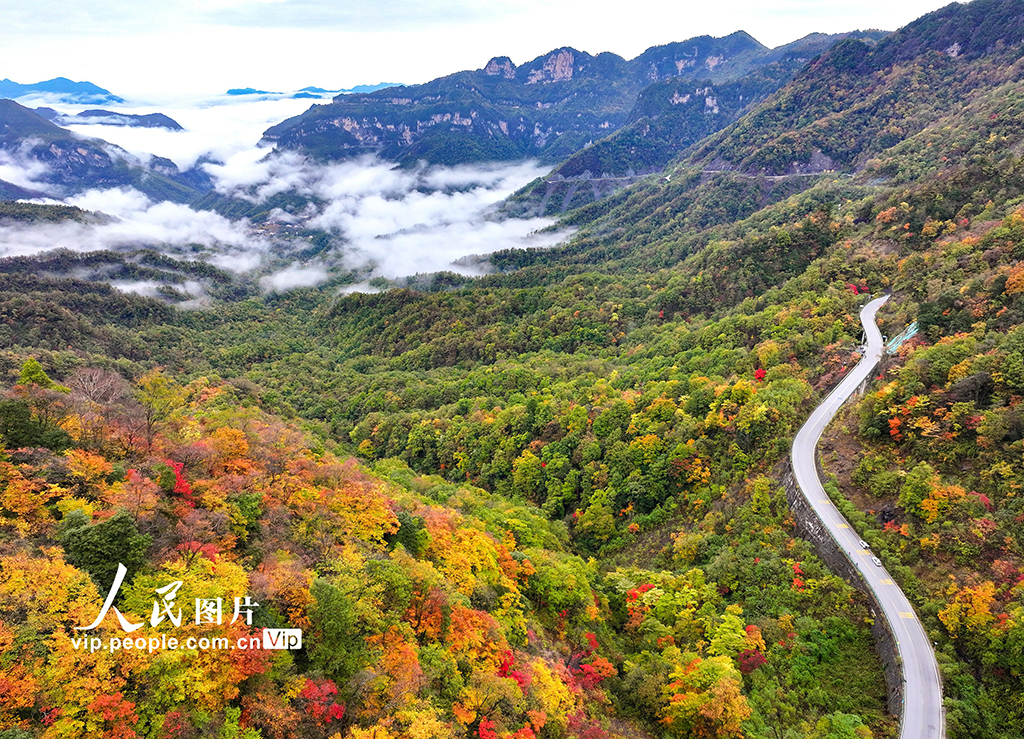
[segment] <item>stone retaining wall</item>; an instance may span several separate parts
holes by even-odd
[[[812,543],[816,552],[832,572],[844,578],[868,597],[873,623],[871,628],[875,641],[875,647],[884,667],[890,713],[897,717],[901,717],[903,703],[902,674],[895,638],[873,593],[867,586],[856,567],[839,547],[800,490],[796,482],[788,454],[779,474],[779,481],[784,487],[788,503],[794,513],[798,535]]]

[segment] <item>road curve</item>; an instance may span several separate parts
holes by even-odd
[[[815,449],[822,433],[845,401],[872,372],[883,351],[882,337],[875,323],[875,314],[889,296],[871,300],[862,310],[860,316],[867,338],[866,349],[861,360],[815,410],[794,438],[791,456],[796,480],[801,492],[840,548],[859,571],[879,603],[896,641],[902,674],[904,703],[902,709],[900,739],[944,739],[945,731],[940,674],[931,642],[907,598],[883,568],[872,563],[872,553],[860,545],[860,537],[829,499],[822,486],[816,470]]]

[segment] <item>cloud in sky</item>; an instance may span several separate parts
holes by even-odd
[[[367,31],[425,29],[441,24],[461,25],[467,22],[493,21],[517,12],[517,6],[510,3],[503,6],[494,4],[475,3],[468,0],[447,0],[444,4],[425,0],[349,0],[345,2],[324,2],[320,0],[281,0],[248,2],[244,0],[209,9],[207,17],[211,22],[236,27],[287,28],[332,28]]]
[[[501,6],[469,0],[347,0],[343,3],[326,0],[163,0],[159,3],[140,3],[135,0],[34,0],[6,3],[0,10],[0,15],[7,27],[22,33],[50,34],[58,21],[64,29],[80,35],[113,32],[153,30],[155,22],[171,25],[280,28],[331,28],[349,30],[421,29],[439,24],[458,25],[468,21],[492,21],[517,12],[515,5]]]
[[[523,0],[513,4],[466,0],[459,2],[399,0],[224,0],[212,3],[190,0],[141,3],[131,0],[13,0],[0,4],[0,63],[6,76],[26,83],[59,75],[88,79],[123,96],[143,97],[157,90],[208,92],[249,85],[267,89],[294,89],[312,84],[333,89],[384,80],[415,83],[460,70],[481,68],[491,56],[509,55],[518,65],[565,44],[594,54],[608,50],[629,58],[652,46],[708,34],[719,36],[743,29],[770,47],[786,43],[811,32],[836,32],[867,28],[895,29],[947,3],[943,0],[909,0],[901,4],[872,0],[854,4],[811,0],[785,0],[769,3],[752,0],[730,0],[716,4],[681,3],[676,0],[653,0],[626,13],[620,4],[594,2],[583,7],[569,0]]]

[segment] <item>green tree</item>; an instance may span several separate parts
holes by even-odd
[[[907,511],[916,515],[922,515],[921,504],[931,493],[938,479],[935,469],[926,462],[920,462],[908,473],[899,496],[899,504]]]
[[[534,502],[539,502],[540,495],[543,488],[543,480],[544,474],[541,460],[529,450],[525,450],[513,463],[513,483],[517,492],[521,493],[528,499]]]
[[[312,666],[340,684],[346,683],[367,661],[367,651],[356,606],[353,600],[340,589],[325,580],[317,579],[309,590],[315,602],[308,609],[314,635],[308,641],[308,654]]]
[[[67,562],[90,574],[101,592],[106,593],[112,585],[119,563],[124,564],[127,570],[126,581],[130,581],[134,574],[145,563],[145,554],[152,541],[151,536],[139,534],[131,515],[122,509],[108,520],[93,525],[75,525],[75,520],[68,520],[59,539],[67,555]],[[82,517],[77,523],[84,523],[86,518]]]
[[[180,406],[183,401],[183,391],[173,378],[167,377],[159,367],[142,376],[137,383],[136,397],[145,409],[146,433],[147,445],[151,447],[157,424],[167,419],[176,408]]]
[[[72,446],[72,439],[63,429],[34,417],[30,406],[25,400],[0,400],[0,437],[4,446],[11,449],[26,447],[43,447],[59,452]]]
[[[62,393],[69,393],[70,389],[55,382],[48,376],[40,364],[34,357],[31,357],[23,363],[19,379],[18,384],[26,386],[36,385],[47,390],[55,390]]]

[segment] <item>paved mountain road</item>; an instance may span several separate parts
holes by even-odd
[[[867,338],[863,358],[815,410],[794,439],[791,455],[795,477],[801,491],[840,548],[860,572],[868,586],[874,593],[895,638],[901,663],[904,702],[901,719],[900,739],[945,739],[941,680],[932,644],[907,598],[883,568],[874,563],[872,553],[861,546],[859,536],[829,499],[822,486],[816,470],[815,449],[821,434],[845,401],[872,372],[883,351],[882,337],[875,323],[875,314],[889,296],[871,300],[862,310],[860,316]]]

